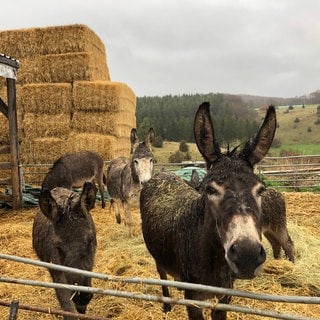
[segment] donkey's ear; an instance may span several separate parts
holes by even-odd
[[[210,105],[209,102],[203,102],[199,107],[196,113],[194,123],[194,134],[196,143],[200,153],[201,153],[208,167],[219,157],[221,156],[221,152],[220,148],[218,144],[215,140],[214,131],[209,109]]]
[[[58,210],[58,206],[54,198],[52,197],[51,192],[49,189],[43,189],[41,192],[39,200],[39,206],[41,210],[41,211],[46,217],[54,222],[58,220],[59,218]]]
[[[199,187],[200,183],[200,178],[198,173],[196,169],[193,169],[192,172],[190,182],[191,186],[195,189],[197,189]]]
[[[265,116],[264,120],[258,132],[254,138],[249,140],[242,151],[239,155],[241,157],[248,161],[251,166],[253,166],[257,163],[263,159],[269,150],[273,141],[276,129],[276,123],[277,125],[275,107],[271,105],[268,109]]]
[[[130,137],[131,145],[135,144],[135,143],[139,142],[139,141],[136,128],[132,128],[131,130]]]
[[[80,197],[81,204],[82,204],[86,207],[88,211],[94,208],[96,199],[97,189],[94,183],[89,182],[85,182],[82,193]]]
[[[148,134],[145,140],[145,142],[150,149],[151,149],[153,143],[155,139],[155,133],[152,127],[149,130]]]
[[[133,153],[133,152],[139,143],[139,139],[138,137],[136,128],[132,128],[131,131],[130,135],[131,149],[131,153]]]

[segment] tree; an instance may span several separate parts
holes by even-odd
[[[142,121],[137,130],[138,137],[140,137],[140,139],[147,136],[150,128],[152,127],[150,119],[148,117],[144,117],[143,121]]]

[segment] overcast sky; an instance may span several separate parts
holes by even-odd
[[[292,97],[310,93],[320,88],[320,0],[133,0],[52,0],[43,2],[36,0],[8,0],[2,2],[0,8],[0,30],[7,30],[34,27],[43,27],[78,23],[87,25],[99,36],[106,46],[108,64],[112,81],[124,82],[132,88],[137,96],[176,94],[205,93],[213,92],[283,97]]]

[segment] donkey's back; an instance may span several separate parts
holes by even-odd
[[[102,207],[105,208],[104,191],[104,184],[106,184],[106,178],[103,171],[104,165],[102,157],[98,154],[92,151],[81,151],[79,152],[67,154],[59,158],[54,164],[42,182],[42,189],[48,189],[50,190],[56,187],[61,187],[71,189],[72,187],[79,188],[86,182],[94,182],[98,184],[102,202]]]

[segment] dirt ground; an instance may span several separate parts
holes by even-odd
[[[236,289],[259,293],[269,293],[281,295],[289,295],[320,296],[320,260],[318,256],[318,250],[320,243],[319,227],[320,223],[320,194],[308,193],[284,193],[287,203],[288,226],[289,232],[295,243],[296,255],[295,265],[285,259],[273,260],[269,244],[264,240],[267,251],[267,260],[261,274],[251,281],[237,280],[235,284]],[[139,210],[133,210],[135,222],[135,238],[128,238],[125,226],[116,224],[114,214],[109,210],[108,202],[106,209],[101,209],[100,203],[91,211],[96,224],[97,231],[98,245],[94,271],[115,276],[151,278],[158,278],[154,263],[145,246],[141,232]],[[115,297],[96,294],[88,306],[87,314],[118,320],[145,320],[158,319],[179,320],[187,318],[185,307],[175,305],[169,314],[163,314],[161,303]],[[0,209],[0,253],[37,259],[32,248],[31,235],[32,223],[36,208],[31,208],[18,211],[13,211],[9,209]],[[0,301],[10,302],[14,299],[18,299],[20,304],[50,308],[59,308],[53,289],[27,286],[0,282]],[[292,314],[320,319],[320,305],[294,304],[268,302],[237,298],[232,298],[233,304],[256,308],[272,310]],[[42,268],[0,259],[0,267],[1,277],[7,277],[46,281],[51,281],[47,270]],[[107,282],[100,280],[93,280],[93,286],[97,288],[118,290],[161,296],[161,287],[139,284],[127,284],[120,282]],[[18,315],[18,320],[58,319],[54,316],[19,310]],[[227,319],[270,319],[263,317],[230,312]],[[9,307],[0,306],[0,320],[8,319]],[[183,293],[175,289],[171,289],[172,296],[176,298],[183,298]]]

